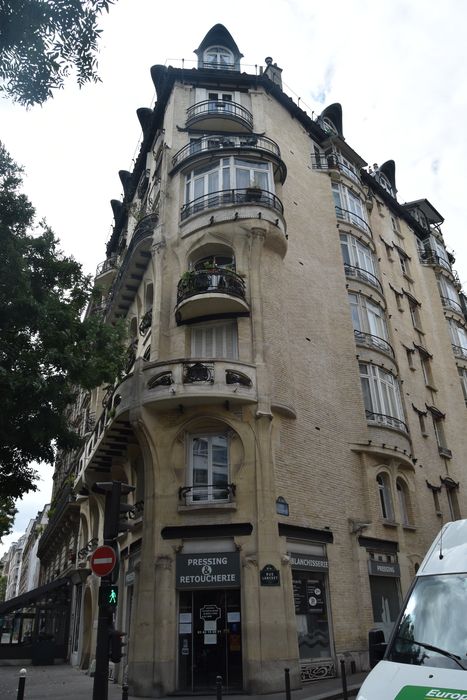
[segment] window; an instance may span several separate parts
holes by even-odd
[[[462,314],[462,309],[457,291],[452,282],[442,275],[440,275],[437,280],[443,306]]]
[[[406,526],[410,524],[410,519],[409,515],[410,511],[410,501],[408,489],[407,485],[403,479],[399,477],[396,481],[396,486],[400,519],[402,524]]]
[[[347,220],[369,233],[369,229],[367,219],[366,210],[362,201],[358,195],[348,188],[338,183],[333,183],[332,188],[337,217],[343,219]]]
[[[226,69],[231,70],[234,66],[234,60],[232,52],[224,47],[214,46],[205,50],[204,55],[204,68],[221,69]]]
[[[235,322],[230,322],[226,323],[213,323],[197,326],[192,326],[191,331],[191,355],[195,358],[225,358],[236,359],[238,355],[237,326]]]
[[[449,330],[454,351],[457,356],[467,359],[467,330],[462,326],[458,323],[452,319],[448,319]]]
[[[411,370],[415,370],[414,359],[414,355],[415,351],[411,349],[407,348],[406,349],[407,359],[408,365]]]
[[[367,419],[406,431],[398,382],[394,376],[389,372],[378,366],[360,363],[360,376]]]
[[[466,403],[467,405],[467,370],[464,368],[458,367],[458,372],[464,397]]]
[[[459,485],[448,477],[449,478],[444,479],[443,482],[446,488],[446,492],[450,514],[451,520],[457,520],[461,518],[460,510],[458,500],[457,492]]]
[[[359,333],[369,334],[377,338],[387,341],[388,335],[384,309],[363,295],[353,293],[349,293],[349,299],[353,326],[357,339]],[[388,351],[388,342],[384,342],[380,348]]]
[[[429,239],[429,244],[433,251],[436,257],[435,260],[439,265],[451,271],[451,265],[449,261],[448,255],[443,243],[436,238],[433,234]]]
[[[443,449],[447,448],[447,444],[446,439],[444,428],[444,419],[441,417],[436,415],[432,415],[434,431],[438,447]]]
[[[392,230],[399,236],[402,236],[399,221],[398,219],[392,216],[391,217]]]
[[[341,251],[345,264],[354,267],[356,267],[369,273],[374,277],[376,277],[376,272],[375,259],[372,250],[358,239],[349,234],[340,234]]]
[[[189,470],[189,485],[191,489],[191,502],[227,501],[229,497],[228,479],[229,475],[228,444],[228,436],[220,434],[221,435],[194,435],[190,437]]]
[[[377,475],[376,480],[377,484],[382,517],[386,520],[392,522],[394,521],[394,513],[391,494],[390,479],[388,474],[382,472]]]
[[[221,190],[240,189],[252,187],[257,187],[266,191],[274,191],[271,166],[269,163],[232,157],[213,160],[209,164],[194,169],[186,175],[185,186],[185,204],[206,195],[216,193]]]
[[[403,253],[400,251],[398,251],[399,258],[401,270],[402,272],[405,276],[410,277],[410,270],[408,261],[408,257]]]
[[[229,103],[232,103],[233,99],[233,95],[229,93],[208,92],[208,110],[214,112],[232,112],[233,106]]]
[[[422,326],[420,314],[420,305],[416,300],[412,298],[408,298],[409,308],[412,321],[414,328],[419,331],[422,331]]]

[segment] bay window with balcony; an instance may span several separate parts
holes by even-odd
[[[376,262],[375,257],[370,247],[351,234],[340,234],[340,238],[341,250],[344,262],[345,274],[349,277],[355,277],[369,284],[382,292],[381,284],[377,276]]]
[[[359,363],[360,375],[366,415],[368,422],[409,432],[405,423],[399,385],[397,380],[392,373],[378,366],[364,363]]]
[[[354,331],[357,344],[377,349],[393,356],[393,351],[388,341],[388,334],[385,313],[382,307],[363,295],[354,293],[348,294]]]
[[[337,218],[347,221],[352,224],[363,230],[367,235],[371,236],[371,231],[369,227],[365,205],[360,197],[348,187],[339,183],[332,183],[332,189]]]
[[[448,319],[448,326],[454,355],[460,359],[467,360],[467,331],[465,327],[457,322],[453,319]]]

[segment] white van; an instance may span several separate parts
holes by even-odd
[[[388,644],[384,644],[381,631],[370,632],[370,658],[382,658],[367,677],[356,700],[428,700],[432,698],[442,698],[446,700],[467,700],[467,519],[445,524],[435,540],[419,568],[395,626]]]

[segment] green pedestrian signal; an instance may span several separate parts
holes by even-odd
[[[118,586],[114,585],[108,586],[102,585],[99,589],[99,606],[104,608],[108,608],[114,610],[118,605]]]

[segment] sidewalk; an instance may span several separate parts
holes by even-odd
[[[65,664],[53,666],[26,666],[27,671],[24,700],[92,700],[93,680],[84,672]],[[336,700],[342,697],[342,686],[340,677],[313,682],[306,685],[303,689],[292,692],[292,700]],[[0,666],[0,700],[16,700],[20,666]],[[284,700],[285,692],[267,695],[251,696],[246,694],[224,696],[230,700]],[[347,683],[350,697],[355,697],[357,691],[364,679],[365,673],[348,676]],[[108,700],[121,700],[122,694],[121,686],[109,682]],[[184,696],[187,697],[196,697],[196,700],[213,700],[215,696],[198,696]],[[135,696],[129,696],[129,700],[136,700]]]

